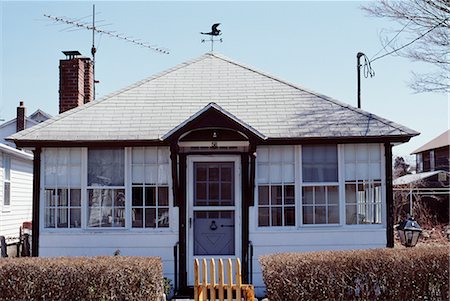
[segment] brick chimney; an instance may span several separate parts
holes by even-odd
[[[18,132],[24,130],[26,127],[26,108],[23,101],[20,101],[20,104],[18,108],[17,106],[16,125],[16,132]]]
[[[78,51],[62,51],[66,55],[66,59],[60,61],[60,85],[59,92],[60,96],[59,103],[59,113],[62,113],[66,111],[82,105],[93,100],[93,86],[94,82],[93,75],[93,64],[90,58],[82,57]]]

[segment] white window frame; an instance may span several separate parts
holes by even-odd
[[[129,210],[129,229],[134,232],[168,232],[172,231],[175,223],[174,218],[172,184],[172,163],[170,159],[170,150],[168,146],[148,147],[129,147],[127,156],[129,164],[127,165],[128,169],[127,176],[128,181],[127,186],[129,190],[129,202],[127,203]],[[158,189],[161,187],[167,187],[168,193],[168,205],[163,207],[164,209],[168,208],[168,213],[169,223],[168,227],[158,227],[157,222],[155,227],[145,227],[145,223],[142,227],[132,227],[132,220],[133,208],[138,206],[133,207],[132,202],[133,198],[132,191],[134,187],[142,187],[144,191],[146,187],[154,187],[156,190],[156,206],[145,206],[145,198],[143,205],[138,208],[142,208],[145,216],[145,208],[155,208],[157,215],[159,209],[158,200]],[[157,162],[155,164],[158,169],[157,177],[159,178],[159,150],[164,149],[168,150],[169,157],[168,158],[168,175],[167,184],[158,184],[160,183],[146,185],[146,184],[142,182],[142,186],[137,185],[133,185],[133,178],[132,173],[133,169],[133,165],[137,165],[132,161],[133,149],[142,148],[145,154],[145,148],[154,148],[157,153]],[[145,163],[145,155],[144,158],[143,166],[151,164]],[[144,181],[145,183],[145,167],[144,169]]]
[[[11,194],[12,190],[11,175],[12,170],[11,167],[12,160],[11,156],[7,155],[8,154],[3,154],[3,178],[2,205],[2,211],[5,212],[9,212],[11,209]],[[9,203],[5,205],[6,195],[6,187],[8,183],[9,185],[9,193],[8,197]]]
[[[255,197],[255,217],[256,229],[263,231],[279,231],[290,230],[298,228],[299,224],[298,207],[298,197],[297,174],[297,153],[300,146],[294,145],[288,145],[290,146],[282,145],[273,145],[268,146],[259,146],[269,149],[269,158],[267,164],[270,170],[271,161],[270,160],[270,149],[273,147],[283,149],[283,147],[293,147],[294,155],[294,162],[292,162],[294,166],[294,181],[285,183],[283,177],[281,183],[271,183],[271,180],[269,178],[268,183],[258,183],[258,174],[259,170],[258,157],[256,157],[256,161],[255,184],[255,189],[254,193]],[[294,225],[287,225],[274,226],[270,225],[271,223],[271,213],[272,205],[270,204],[271,200],[271,190],[272,186],[282,186],[282,205],[276,205],[275,207],[282,207],[282,222],[284,225],[284,207],[294,207],[294,215],[295,221]],[[269,226],[260,226],[259,223],[259,186],[268,186],[269,190],[269,205],[263,205],[264,208],[269,208]],[[294,205],[285,205],[284,195],[286,186],[294,186]],[[288,162],[281,161],[282,166]]]
[[[300,226],[304,228],[317,228],[338,227],[342,226],[342,207],[344,207],[342,204],[342,189],[341,185],[342,179],[341,175],[342,171],[342,164],[341,160],[342,152],[343,154],[341,145],[337,144],[331,144],[336,146],[337,152],[337,167],[338,169],[337,182],[303,182],[303,162],[302,158],[303,154],[303,148],[304,147],[300,146],[298,155],[299,159],[299,165],[298,169],[301,176],[298,182],[300,194],[298,201],[299,205],[299,216]],[[337,223],[307,224],[303,223],[303,187],[327,187],[329,186],[338,187],[338,206],[339,222]],[[320,143],[314,145],[321,145]],[[325,207],[328,208],[328,206]]]
[[[341,190],[342,210],[341,222],[344,228],[350,228],[365,229],[382,228],[386,228],[386,181],[385,166],[386,162],[384,145],[379,143],[363,143],[369,145],[377,145],[380,153],[380,160],[379,164],[381,176],[381,223],[375,223],[371,224],[367,223],[361,224],[346,224],[346,208],[345,187],[346,183],[345,174],[345,145],[343,144],[341,145],[342,149],[342,154],[340,158],[342,164],[341,179],[340,183],[342,186]],[[358,145],[358,143],[353,143],[351,144]],[[355,183],[355,180],[350,182]],[[370,180],[371,179],[367,179],[366,182]]]
[[[42,150],[40,171],[41,175],[40,180],[40,205],[39,203],[40,213],[39,215],[40,219],[40,225],[39,227],[41,232],[78,232],[82,230],[84,222],[83,219],[83,215],[84,209],[83,205],[84,201],[83,188],[83,160],[84,156],[83,152],[83,148],[72,148],[68,147],[54,148],[43,148]],[[45,209],[47,208],[45,205],[45,193],[46,189],[69,189],[67,190],[76,189],[80,189],[80,195],[81,207],[75,207],[81,209],[81,225],[77,228],[73,227],[61,228],[56,227],[50,228],[45,227]],[[79,149],[81,153],[81,157],[80,186],[72,187],[69,185],[62,187],[52,186],[54,187],[46,187],[45,176],[46,158],[45,151],[51,150],[49,149],[54,149],[58,151],[62,149],[70,150],[75,149]],[[68,205],[63,207],[70,209],[70,200],[68,200]],[[55,210],[58,210],[59,207],[55,206]],[[70,217],[70,211],[69,209],[68,214]]]

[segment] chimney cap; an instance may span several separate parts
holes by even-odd
[[[82,54],[78,51],[62,51],[62,53],[66,55],[66,59],[71,59],[76,58],[76,57],[81,55]]]
[[[19,105],[20,107],[24,107],[24,101],[20,101]]]

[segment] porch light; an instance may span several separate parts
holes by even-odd
[[[398,234],[402,245],[406,247],[413,247],[417,244],[420,234],[422,230],[419,224],[415,221],[413,217],[408,217],[408,218],[401,222],[397,227]]]

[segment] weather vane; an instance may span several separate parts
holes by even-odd
[[[215,23],[217,24],[212,25],[211,32],[206,32],[208,33],[203,32],[199,32],[204,35],[209,35],[210,37],[209,41],[211,42],[211,52],[213,52],[213,48],[214,42],[223,42],[223,40],[222,38],[218,39],[215,39],[213,38],[221,35],[221,29],[220,31],[217,27],[222,23]],[[208,40],[202,38],[201,42],[204,43]]]

